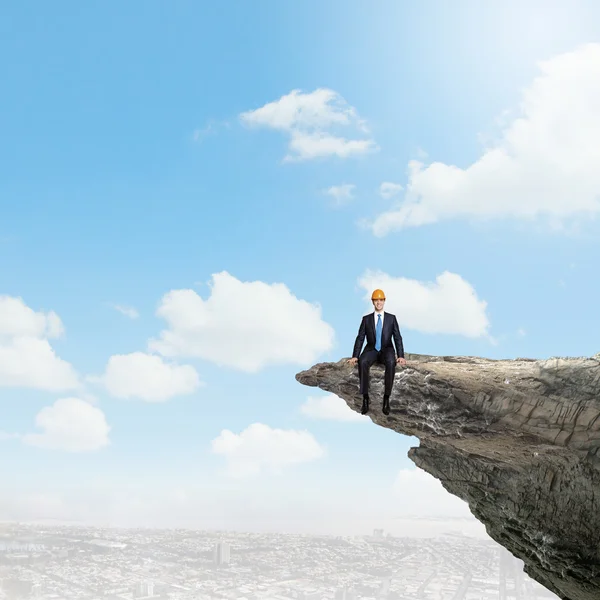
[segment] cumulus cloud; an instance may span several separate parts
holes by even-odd
[[[110,394],[115,397],[124,399],[137,398],[150,402],[160,402],[173,398],[174,396],[190,394],[203,385],[195,368],[190,365],[179,365],[167,363],[159,356],[138,352],[111,356],[108,361],[103,378],[90,377],[89,380],[103,383]]]
[[[321,158],[331,156],[337,156],[340,158],[347,158],[352,155],[357,154],[363,154],[373,150],[373,142],[370,140],[352,140],[322,132],[309,133],[303,132],[292,132],[291,140],[289,146],[291,151],[295,152],[296,156],[292,155],[287,155],[284,160],[287,162],[294,160]]]
[[[109,444],[109,437],[110,427],[107,423],[104,413],[98,408],[76,397],[68,397],[57,400],[52,406],[43,408],[36,417],[35,425],[43,431],[39,433],[29,433],[22,436],[23,442],[27,444],[44,448],[74,452],[81,452],[97,450]]]
[[[333,198],[335,206],[341,206],[345,204],[353,198],[354,191],[356,187],[354,184],[343,184],[332,186],[323,191],[324,193],[329,196]]]
[[[578,217],[595,216],[600,210],[600,146],[598,142],[600,132],[600,44],[592,43],[540,63],[540,73],[523,93],[519,115],[506,125],[499,140],[484,151],[480,158],[466,168],[440,162],[425,164],[416,160],[409,162],[407,193],[402,202],[381,214],[370,224],[374,235],[383,236],[395,230],[425,225],[454,218],[473,219],[505,218],[527,220],[537,219],[558,229]]]
[[[42,312],[36,312],[25,304],[21,298],[2,295],[0,299],[0,337],[35,337],[56,338],[61,336],[64,332],[64,327],[59,317],[54,311]]]
[[[213,274],[210,297],[206,300],[190,289],[172,290],[163,297],[156,314],[167,321],[168,328],[160,333],[160,337],[149,341],[149,348],[165,356],[174,357],[182,356],[202,358],[222,366],[227,366],[247,372],[256,372],[269,365],[312,363],[323,352],[328,351],[333,345],[334,329],[322,320],[320,307],[295,297],[283,283],[268,284],[260,281],[242,282],[226,272]]]
[[[394,277],[381,271],[366,271],[358,280],[359,286],[365,290],[365,299],[372,311],[370,297],[373,289],[382,288],[386,295],[386,310],[396,315],[400,326],[426,333],[456,334],[472,338],[481,337],[489,337],[488,331],[490,323],[486,313],[487,303],[479,298],[473,286],[459,275],[446,271],[436,277],[435,282],[425,282],[402,277]]]
[[[61,391],[79,388],[78,376],[74,368],[67,362],[59,358],[50,344],[49,339],[61,337],[65,331],[62,322],[54,311],[44,312],[35,312],[21,298],[4,295],[0,297],[0,386],[36,388],[51,391]]]
[[[377,146],[371,138],[348,139],[339,134],[339,129],[350,128],[355,132],[368,133],[368,129],[364,120],[359,117],[355,108],[351,106],[335,91],[324,88],[320,88],[310,93],[304,93],[300,90],[293,90],[288,94],[257,109],[245,112],[240,115],[241,123],[251,127],[266,127],[284,132],[290,137],[289,150],[284,161],[304,160],[332,156],[344,158],[377,150]]]
[[[356,412],[350,408],[344,400],[335,394],[328,394],[330,395],[319,397],[308,397],[306,401],[301,405],[300,409],[301,413],[313,419],[338,421],[343,422],[363,422],[370,421],[369,417]]]
[[[449,493],[436,478],[423,470],[415,468],[416,469],[400,469],[392,486],[393,490],[395,507],[400,514],[413,515],[423,517],[430,516],[434,517],[473,518],[467,503],[459,498]]]
[[[220,435],[212,441],[212,452],[224,456],[227,462],[227,474],[236,477],[247,477],[257,475],[264,471],[277,473],[281,472],[284,468],[318,459],[325,455],[325,450],[309,431],[276,429],[261,423],[253,423],[239,434],[226,429],[222,431]]]

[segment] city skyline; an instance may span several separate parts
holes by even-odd
[[[301,600],[343,599],[434,600],[444,596],[459,600],[555,600],[556,596],[523,573],[523,563],[492,540],[474,540],[463,536],[447,535],[424,539],[392,536],[381,528],[362,536],[324,536],[192,531],[183,529],[166,531],[142,530],[88,529],[80,527],[31,528],[13,523],[0,530],[0,597],[76,597],[82,599],[101,597],[128,600],[137,598],[210,600],[220,598],[241,597],[279,600],[294,598]]]

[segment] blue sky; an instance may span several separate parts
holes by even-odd
[[[474,1],[367,4],[335,1],[291,3],[108,2],[98,6],[25,2],[0,9],[3,92],[0,102],[0,295],[0,429],[3,433],[0,467],[9,483],[0,502],[0,518],[76,518],[94,522],[255,526],[276,522],[320,531],[336,517],[341,529],[361,520],[362,506],[388,498],[379,526],[404,513],[468,514],[462,504],[414,469],[405,452],[417,442],[352,417],[327,394],[298,385],[293,375],[311,364],[349,356],[373,286],[385,288],[389,310],[398,316],[407,352],[512,357],[586,356],[598,352],[597,283],[599,191],[598,157],[600,56],[598,8],[591,2],[506,2],[494,8]],[[224,429],[223,454],[212,452]],[[114,306],[136,309],[134,319]]]

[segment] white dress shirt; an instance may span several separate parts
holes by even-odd
[[[376,330],[378,318],[377,314],[381,314],[381,321],[382,329],[383,331],[384,317],[384,311],[380,312],[382,313],[376,313],[378,312],[374,311],[374,322],[375,330]]]

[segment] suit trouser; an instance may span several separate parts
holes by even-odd
[[[384,395],[390,395],[392,390],[396,367],[396,358],[394,348],[390,347],[386,347],[379,351],[374,349],[370,350],[364,350],[360,356],[358,362],[359,371],[360,391],[361,394],[368,394],[369,388],[369,374],[371,365],[377,362],[385,365],[384,386]]]

